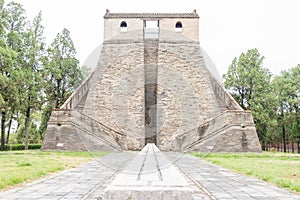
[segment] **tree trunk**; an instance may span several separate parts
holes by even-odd
[[[61,80],[57,80],[57,85],[56,92],[57,96],[56,94],[56,99],[55,108],[59,108],[60,101],[59,98],[60,100],[60,96],[59,93],[60,95],[60,90]]]
[[[5,120],[6,114],[6,113],[3,109],[1,112],[1,145],[0,150],[3,151],[5,150],[5,124],[6,118]]]
[[[298,140],[297,143],[297,147],[299,155],[300,153],[300,141]]]
[[[9,121],[8,132],[7,133],[6,144],[10,143],[9,142],[10,132],[12,124],[13,116],[13,114],[12,114]]]
[[[287,151],[289,154],[290,147],[290,143],[289,138],[290,137],[286,136],[286,141]]]
[[[29,105],[26,111],[25,127],[25,150],[28,150],[28,134],[30,119],[30,107]],[[30,96],[29,98],[29,103],[30,101]]]
[[[282,128],[282,134],[283,144],[284,152],[286,153],[287,152],[286,149],[286,136],[285,127],[283,123]]]
[[[292,139],[291,145],[292,143],[291,149],[292,147],[292,153],[294,153],[294,140]]]

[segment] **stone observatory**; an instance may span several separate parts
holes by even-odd
[[[196,11],[189,13],[113,13],[108,10],[104,16],[104,40],[97,66],[92,72],[61,107],[52,111],[43,143],[42,149],[104,151],[140,150],[148,143],[154,143],[161,151],[204,152],[261,152],[261,148],[256,131],[251,112],[243,110],[225,89],[206,63],[199,41],[199,16]]]

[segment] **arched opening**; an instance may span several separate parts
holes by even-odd
[[[182,28],[182,23],[179,21],[178,21],[175,26],[175,28]]]
[[[127,32],[127,23],[124,21],[122,21],[120,25],[121,31],[122,32]]]
[[[175,32],[182,32],[182,24],[179,20],[177,23],[176,21],[175,28]]]

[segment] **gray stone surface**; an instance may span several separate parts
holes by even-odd
[[[47,178],[28,184],[22,187],[0,192],[0,200],[25,200],[40,199],[38,200],[51,199],[55,200],[62,199],[74,199],[97,200],[101,200],[103,196],[105,188],[112,183],[117,173],[121,171],[137,154],[133,152],[125,152],[121,153],[113,153],[76,168],[64,171]],[[300,195],[295,194],[283,189],[281,189],[258,179],[235,173],[192,156],[176,153],[169,153],[163,153],[169,160],[174,161],[175,165],[186,180],[190,187],[195,194],[189,198],[192,200],[209,199],[232,200],[230,199],[248,200],[300,200]]]
[[[3,192],[0,192],[0,199],[7,200],[25,200],[23,199],[33,200],[37,199],[42,200],[51,199],[55,200],[62,199],[74,199],[91,199],[96,200],[100,196],[106,186],[111,180],[126,164],[130,160],[137,154],[133,152],[125,152],[123,153],[113,153],[101,158],[97,158],[96,160],[73,169],[67,170],[51,176],[50,178],[39,180],[27,185]]]
[[[77,150],[100,151],[120,151],[124,146],[120,145],[122,138],[126,137],[123,133],[117,132],[101,123],[95,119],[90,116],[85,114],[78,110],[64,109],[58,110],[53,110],[49,121],[46,134],[43,143],[42,150],[52,149],[61,150],[70,150],[72,151]]]
[[[189,155],[184,155],[177,153],[165,153],[169,159],[175,161],[176,165],[185,173],[203,190],[213,199],[232,200],[246,200],[244,199],[255,200],[300,200],[300,195],[295,194],[288,191],[284,189],[281,189],[273,185],[255,178],[239,174],[226,169],[207,162],[196,157]]]
[[[142,150],[122,172],[118,174],[112,183],[105,189],[104,196],[104,200],[117,199],[144,200],[171,200],[176,199],[187,200],[191,199],[193,192],[183,175],[178,170],[159,150],[154,144],[148,143]]]
[[[154,143],[163,151],[205,151],[248,152],[260,152],[261,150],[251,113],[244,111],[210,72],[205,64],[198,38],[198,18],[188,19],[179,19],[168,18],[169,15],[163,15],[167,18],[159,18],[158,40],[150,39],[144,36],[144,19],[139,18],[113,19],[106,19],[104,28],[105,38],[97,67],[64,104],[60,110],[53,111],[48,125],[42,149],[79,150],[100,150],[104,151],[125,150],[141,150],[146,143]],[[127,32],[120,32],[120,20],[128,22]],[[173,28],[178,20],[183,24],[182,31],[178,32]],[[77,112],[71,113],[70,109]],[[208,129],[203,135],[204,129]]]

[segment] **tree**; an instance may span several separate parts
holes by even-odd
[[[0,43],[0,77],[0,97],[1,119],[1,150],[4,150],[5,140],[5,126],[7,113],[11,112],[13,107],[18,104],[18,100],[20,100],[15,95],[17,92],[17,86],[15,83],[17,82],[19,75],[18,77],[19,70],[12,67],[16,56],[16,53],[5,45],[1,40]]]
[[[5,135],[8,126],[6,143],[9,141],[10,129],[13,119],[18,122],[19,141],[25,142],[25,150],[28,146],[28,142],[37,141],[37,136],[41,139],[46,128],[53,106],[57,108],[64,102],[80,83],[82,79],[81,71],[78,65],[78,61],[75,56],[76,52],[68,30],[64,29],[62,33],[58,33],[51,45],[46,51],[43,35],[43,27],[41,24],[41,12],[30,24],[27,19],[25,11],[20,3],[11,2],[5,8],[3,0],[0,0],[0,68],[0,83],[1,141],[1,149],[4,149]],[[43,109],[41,126],[37,132],[37,128],[31,116]],[[26,138],[22,141],[20,137]],[[32,134],[30,133],[34,133],[34,141]]]
[[[280,75],[275,77],[272,83],[276,89],[275,91],[277,99],[277,107],[278,121],[281,127],[281,131],[284,148],[284,152],[288,151],[286,147],[288,137],[292,142],[296,141],[298,145],[298,152],[299,150],[300,129],[299,125],[300,103],[300,64],[298,66],[289,70],[282,71]]]
[[[11,47],[7,42],[12,40],[9,39],[7,32],[9,32],[7,28],[8,28],[10,13],[10,9],[4,8],[4,1],[2,0],[0,2],[0,13],[1,17],[0,22],[0,89],[1,87],[0,94],[1,122],[1,146],[0,150],[5,150],[5,132],[6,126],[7,114],[13,112],[13,108],[18,104],[17,88],[18,88],[17,84],[20,79],[20,70],[18,66],[16,66],[16,62],[17,54]]]
[[[15,57],[16,57],[16,53],[6,45],[3,39],[3,34],[4,36],[2,23],[0,23],[0,89],[1,87],[0,93],[0,97],[1,119],[1,150],[5,150],[5,129],[6,115],[8,111],[12,106],[13,103],[16,103],[16,100],[13,94],[15,93],[16,88],[14,82],[16,79],[17,72],[13,69]]]
[[[48,63],[45,69],[45,78],[47,81],[48,85],[45,92],[46,92],[47,98],[55,108],[59,108],[66,100],[80,83],[82,79],[79,63],[75,56],[76,52],[73,42],[70,36],[70,33],[67,29],[63,29],[62,33],[58,33],[56,37],[52,43],[48,51]]]
[[[91,68],[85,65],[81,67],[81,68],[82,79],[84,79],[89,76],[92,70]]]
[[[30,118],[32,113],[34,109],[40,109],[42,102],[42,96],[41,92],[43,84],[42,83],[43,81],[41,72],[43,65],[44,53],[45,45],[43,35],[43,26],[41,25],[42,15],[40,11],[38,16],[34,18],[32,23],[24,35],[24,45],[25,47],[22,52],[22,59],[23,59],[21,63],[24,79],[22,91],[22,100],[21,111],[25,116],[25,150],[29,149],[28,148],[28,134],[30,123]]]
[[[28,140],[31,144],[34,143],[39,143],[41,142],[41,138],[39,136],[37,126],[34,122],[31,121],[28,131]],[[25,128],[24,123],[22,123],[17,131],[16,142],[19,143],[25,143],[26,138],[25,135]]]
[[[293,125],[293,135],[296,140],[297,144],[298,153],[300,153],[300,64],[299,64],[294,68],[292,70],[292,79],[294,82],[293,84],[295,92],[294,99],[293,104],[294,102],[295,120],[295,121]]]
[[[21,101],[22,103],[24,81],[28,78],[25,76],[26,72],[23,65],[24,63],[24,53],[27,47],[25,44],[26,30],[28,23],[25,11],[22,5],[18,3],[12,2],[7,5],[5,14],[3,19],[6,35],[5,39],[7,46],[16,52],[16,56],[14,60],[14,64],[12,67],[12,71],[17,78],[10,77],[12,81],[13,79],[12,85],[17,89],[8,91],[13,95],[14,95],[15,101],[8,102],[8,107],[10,108],[6,114],[9,118],[9,125],[7,135],[7,141],[8,143],[10,132],[11,124],[13,119],[15,119],[15,115],[19,115],[20,110],[22,106]]]
[[[26,18],[26,14],[24,9],[22,5],[18,3],[12,2],[7,5],[6,11],[5,18],[3,18],[4,27],[5,27],[7,34],[6,44],[12,49],[17,52],[21,52],[24,46],[22,40],[23,34],[25,31],[26,26],[28,22]]]
[[[257,49],[252,49],[247,51],[247,53],[242,53],[238,59],[234,58],[231,65],[230,65],[227,73],[223,76],[225,80],[225,86],[229,91],[242,108],[247,110],[251,110],[253,115],[254,120],[260,140],[264,143],[266,142],[266,138],[271,136],[267,131],[269,127],[273,127],[276,123],[272,117],[275,111],[274,98],[270,82],[272,75],[268,69],[263,67],[263,63],[264,57],[260,55]]]

